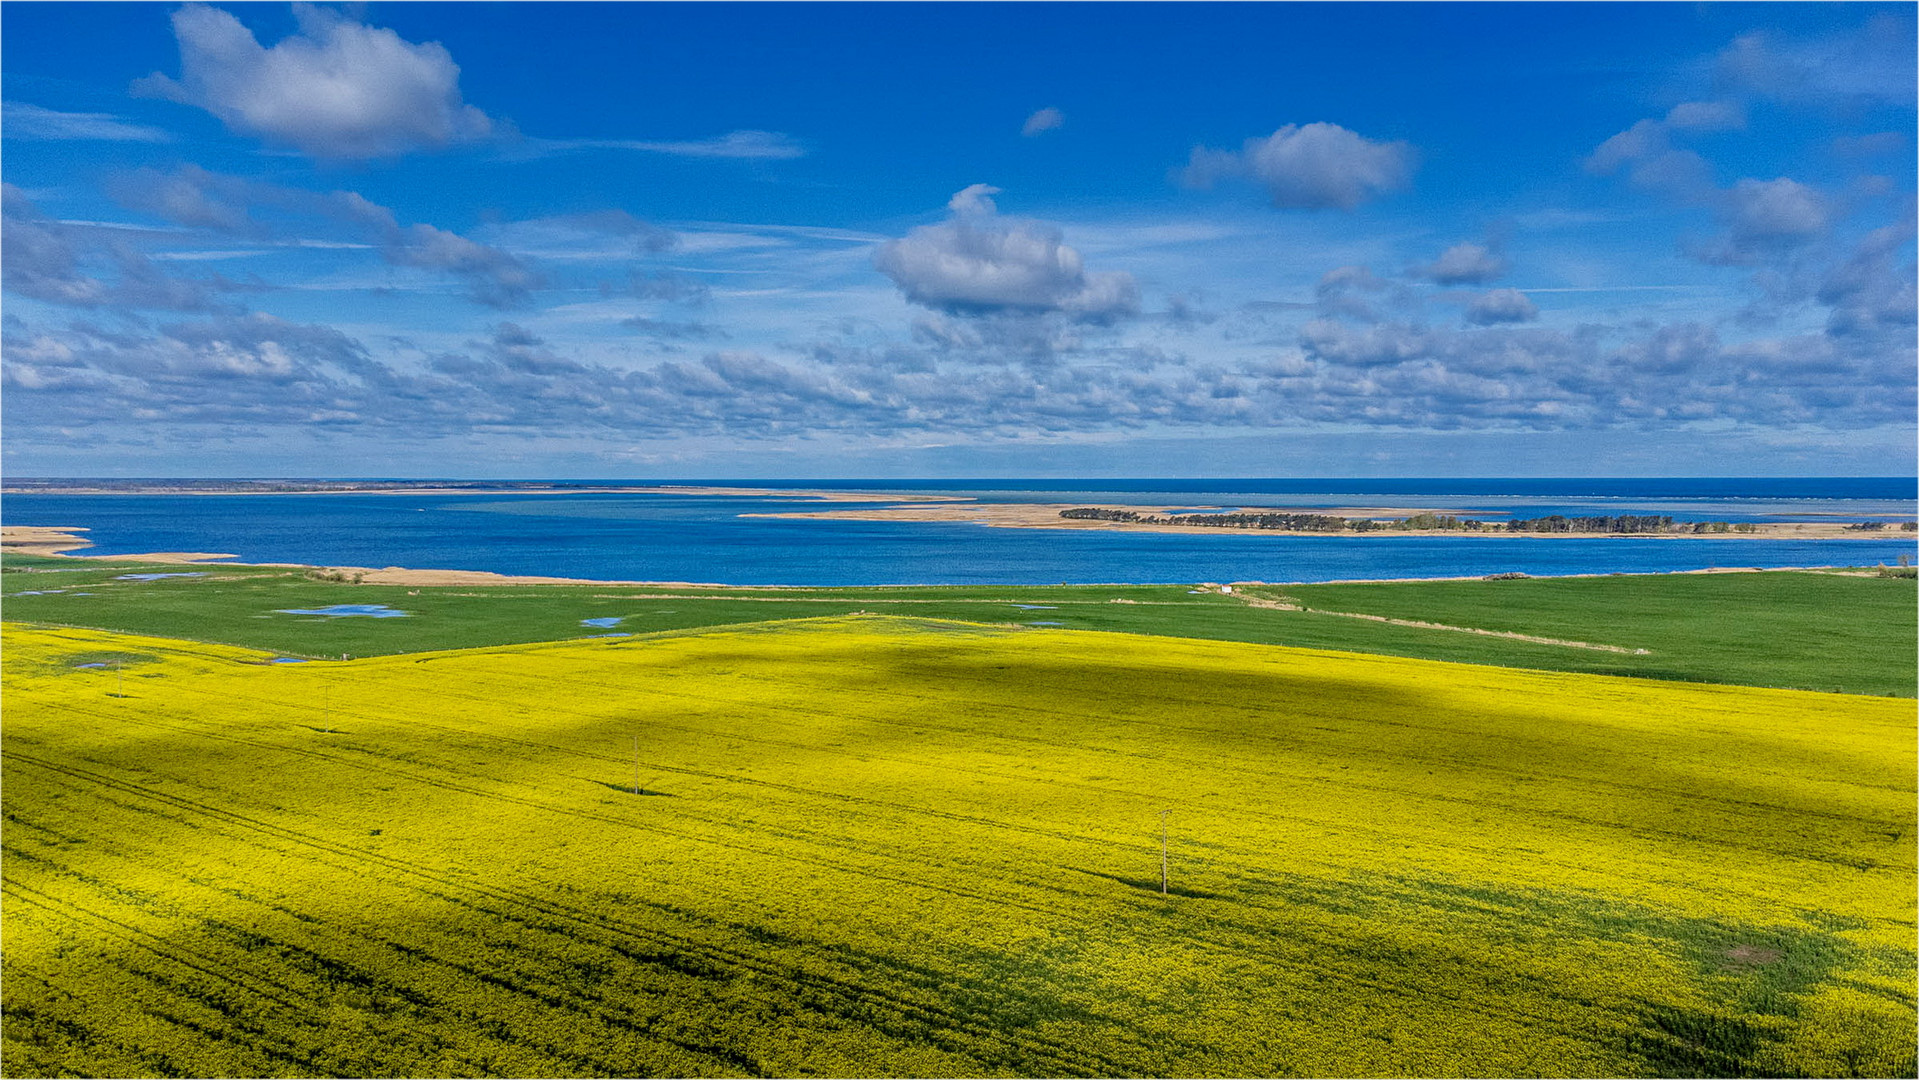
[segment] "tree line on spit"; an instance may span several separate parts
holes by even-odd
[[[1426,512],[1387,521],[1322,514],[1266,512],[1158,515],[1112,508],[1082,507],[1059,511],[1061,518],[1157,525],[1205,526],[1278,531],[1325,532],[1424,531],[1638,534],[1704,534],[1757,532],[1756,524],[1745,522],[1676,522],[1669,515],[1614,515],[1569,517],[1556,514],[1538,518],[1492,522]]]

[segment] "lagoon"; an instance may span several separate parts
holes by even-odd
[[[1919,553],[1911,534],[1828,540],[1742,538],[1208,535],[991,528],[963,522],[871,522],[740,517],[744,514],[820,509],[827,504],[786,496],[611,493],[408,495],[8,495],[6,524],[86,526],[90,555],[192,550],[228,552],[247,562],[475,570],[597,579],[755,585],[1158,583],[1253,580],[1277,582],[1473,576],[1505,572],[1550,575],[1790,566],[1891,564]],[[1682,520],[1890,520],[1914,514],[1913,481],[1893,480],[1416,480],[1216,481],[1213,491],[1194,481],[867,482],[866,487],[893,492],[969,495],[987,501],[1259,506],[1395,505],[1514,515],[1668,513]],[[760,481],[765,486],[860,489],[858,482]]]

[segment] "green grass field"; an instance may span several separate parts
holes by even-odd
[[[282,665],[230,646],[6,626],[4,1066],[8,1075],[1173,1075],[1913,1075],[1915,707],[1907,700],[1548,673],[1224,642],[859,616],[642,637]],[[1159,894],[1162,811],[1170,850],[1170,895]]]
[[[312,581],[296,570],[248,567],[142,566],[8,555],[0,580],[9,620],[126,631],[276,650],[292,656],[362,656],[578,638],[601,633],[649,634],[728,624],[870,612],[988,623],[1057,623],[1065,628],[1328,648],[1517,667],[1912,697],[1919,674],[1919,613],[1913,580],[1792,572],[1271,587],[1252,591],[1307,610],[1263,609],[1217,593],[1193,594],[1184,586],[1031,586],[816,589],[748,589],[576,586],[396,587]],[[1344,612],[1613,646],[1614,652],[1347,618],[1325,612]],[[344,603],[377,603],[413,613],[405,619],[333,618],[279,614],[282,609],[313,609]],[[116,580],[122,573],[195,571],[207,576],[138,582]],[[590,618],[619,618],[616,627],[584,627]]]

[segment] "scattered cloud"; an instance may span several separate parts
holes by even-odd
[[[1138,287],[1128,273],[1087,273],[1079,252],[1063,243],[1061,229],[1049,223],[999,216],[991,196],[1000,189],[977,183],[957,192],[947,204],[952,216],[946,222],[915,228],[904,237],[881,245],[873,258],[877,268],[894,282],[909,301],[947,314],[965,315],[1060,313],[1091,322],[1109,321],[1138,311]]]
[[[1787,102],[1824,106],[1854,107],[1881,104],[1910,107],[1916,78],[1911,19],[1883,14],[1856,28],[1823,35],[1800,36],[1761,31],[1741,35],[1719,54],[1714,65],[1714,82],[1730,91],[1749,93]]]
[[[1712,166],[1692,149],[1675,146],[1671,138],[1672,126],[1665,120],[1644,119],[1602,142],[1584,161],[1584,167],[1594,175],[1609,176],[1624,172],[1629,182],[1638,187],[1683,196],[1696,196],[1712,187]]]
[[[236,236],[264,237],[266,230],[252,217],[246,204],[247,185],[189,164],[172,173],[143,169],[108,179],[107,192],[125,207],[153,215],[176,225]]]
[[[20,102],[5,102],[0,108],[6,138],[20,140],[66,141],[90,140],[148,143],[172,142],[172,136],[157,128],[129,122],[111,114],[62,112]]]
[[[135,92],[203,108],[237,133],[288,146],[321,160],[360,160],[395,156],[409,151],[442,148],[489,137],[495,125],[482,111],[462,102],[458,67],[439,43],[410,44],[390,30],[369,26],[326,8],[295,4],[300,32],[266,48],[230,12],[191,2],[175,12],[171,19],[180,51],[181,75],[176,79],[157,73],[134,83]]]
[[[641,299],[665,301],[695,307],[703,304],[710,298],[711,290],[707,284],[687,275],[668,271],[641,271],[636,269],[629,271],[625,294]],[[609,293],[613,291],[609,286],[602,290]]]
[[[1905,219],[1869,232],[1846,261],[1830,269],[1820,282],[1814,299],[1829,309],[1827,332],[1832,336],[1858,342],[1875,342],[1894,363],[1911,355],[1914,328],[1919,319],[1914,306],[1919,303],[1919,280],[1913,259],[1900,255],[1912,242],[1915,223],[1909,214]]]
[[[1785,177],[1767,181],[1748,178],[1715,195],[1714,209],[1724,229],[1709,241],[1690,245],[1690,253],[1703,261],[1719,265],[1742,266],[1776,264],[1827,234],[1834,215],[1830,201],[1815,189]]]
[[[1664,118],[1664,124],[1669,130],[1703,133],[1744,129],[1747,121],[1745,109],[1740,103],[1727,101],[1695,101],[1682,103],[1673,107]]]
[[[1351,210],[1366,202],[1408,185],[1417,159],[1409,143],[1373,141],[1336,124],[1317,122],[1304,125],[1286,125],[1267,137],[1248,139],[1240,151],[1223,151],[1197,146],[1180,178],[1189,186],[1207,187],[1224,178],[1248,178],[1265,185],[1276,208]]]
[[[1483,326],[1505,323],[1529,322],[1538,319],[1538,309],[1534,302],[1523,293],[1515,289],[1506,288],[1488,291],[1472,298],[1466,309],[1467,322]]]
[[[1826,201],[1817,191],[1790,179],[1781,178],[1769,181],[1742,178],[1727,194],[1723,209],[1734,242],[1741,245],[1766,246],[1798,244],[1822,234],[1827,227],[1830,216]]]
[[[1860,135],[1838,136],[1832,140],[1832,147],[1835,153],[1844,158],[1868,158],[1893,154],[1905,149],[1909,141],[1906,134],[1894,131],[1884,131]]]
[[[609,235],[630,241],[635,253],[654,254],[672,250],[679,245],[679,236],[671,230],[638,218],[623,210],[615,209],[595,212],[566,215],[544,220],[563,226]]]
[[[1323,274],[1315,287],[1315,312],[1326,317],[1342,317],[1364,322],[1377,322],[1381,317],[1377,301],[1394,290],[1392,283],[1375,276],[1368,267],[1357,265],[1335,267]]]
[[[737,130],[720,136],[704,139],[669,141],[589,138],[567,139],[528,138],[517,141],[510,152],[525,156],[593,150],[633,151],[685,157],[748,160],[791,160],[806,156],[808,150],[805,144],[791,135],[762,130]]]
[[[490,307],[505,308],[527,304],[532,291],[545,283],[544,275],[515,254],[427,224],[402,224],[393,211],[350,191],[319,192],[213,173],[191,165],[168,174],[144,169],[121,179],[110,188],[126,205],[183,226],[256,239],[292,237],[325,243],[332,238],[302,236],[318,222],[346,226],[350,237],[376,246],[388,264],[446,273],[466,281],[471,299]],[[611,215],[593,216],[594,227],[644,238],[650,236],[644,223]]]
[[[662,340],[676,341],[722,339],[730,336],[717,327],[700,322],[665,320],[636,316],[621,321],[620,325],[643,335]]]
[[[1064,115],[1058,108],[1049,106],[1040,109],[1031,114],[1023,123],[1021,131],[1022,136],[1030,138],[1061,127],[1064,122]]]
[[[1421,276],[1442,285],[1483,284],[1498,278],[1505,271],[1505,262],[1488,245],[1463,241],[1446,249],[1436,260],[1418,271]]]
[[[102,230],[80,230],[45,217],[17,186],[0,184],[0,287],[18,296],[64,306],[144,310],[203,311],[231,310],[234,306],[223,294],[252,290],[256,285],[234,283],[218,275],[200,280],[169,275],[139,251]]]

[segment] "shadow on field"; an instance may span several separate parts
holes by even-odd
[[[589,779],[589,782],[597,784],[622,794],[641,797],[678,797],[673,794],[657,790],[649,786],[643,786],[636,794],[632,782],[612,782]]]
[[[1130,877],[1078,867],[1063,867],[1070,871],[1115,882],[1133,889],[1156,894],[1160,893],[1160,882],[1157,877],[1145,878]],[[1168,883],[1167,895],[1191,898],[1220,899],[1222,894],[1206,890],[1193,888],[1174,883]]]

